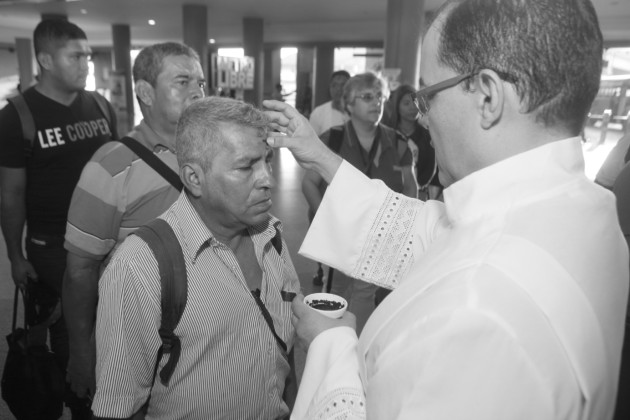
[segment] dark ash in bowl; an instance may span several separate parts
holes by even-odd
[[[309,302],[308,301],[308,305],[315,309],[322,310],[329,310],[329,311],[341,309],[345,306],[342,302],[332,301],[326,300],[316,299]]]

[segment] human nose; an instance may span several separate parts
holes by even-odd
[[[266,163],[259,172],[257,181],[257,188],[263,188],[270,189],[276,187],[276,181],[273,175],[272,171],[272,167],[270,163]]]
[[[196,100],[204,97],[205,95],[204,85],[200,83],[196,83],[192,85],[191,99]]]

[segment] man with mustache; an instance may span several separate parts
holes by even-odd
[[[158,263],[146,243],[136,235],[129,236],[114,255],[99,282],[99,301],[97,321],[97,383],[93,409],[96,416],[104,418],[127,418],[145,407],[151,419],[196,418],[280,419],[288,416],[289,408],[283,397],[286,381],[292,371],[289,355],[293,347],[294,331],[291,321],[291,301],[299,289],[299,282],[282,234],[281,222],[271,215],[271,190],[275,185],[271,163],[273,151],[266,143],[268,121],[262,112],[243,102],[227,98],[209,97],[193,103],[182,114],[176,134],[176,154],[185,191],[161,217],[172,228],[182,249],[188,280],[188,297],[183,315],[175,331],[181,342],[181,355],[167,387],[154,375],[160,339],[160,283]]]

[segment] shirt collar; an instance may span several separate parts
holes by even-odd
[[[584,175],[584,161],[580,136],[553,142],[516,155],[475,172],[446,188],[444,192],[444,199],[449,220],[452,224],[502,214],[516,202],[522,203],[526,201],[538,199],[540,193],[549,189],[551,185],[569,181]]]
[[[183,252],[187,253],[191,260],[194,262],[201,251],[217,240],[202,220],[190,201],[188,195],[183,191],[173,207],[173,211],[183,235],[182,242],[182,246]],[[277,249],[282,249],[282,226],[280,220],[271,215],[267,221],[248,227],[249,232],[256,249],[263,249],[268,245],[273,246]]]
[[[134,128],[132,133],[134,138],[150,149],[155,151],[156,148],[165,148],[173,151],[169,145],[169,141],[161,136],[146,123],[144,119]]]

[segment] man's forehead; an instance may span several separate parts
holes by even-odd
[[[91,48],[90,48],[87,39],[67,39],[63,40],[59,39],[61,40],[56,40],[51,43],[52,50],[62,50],[60,49],[72,51],[91,52]]]
[[[161,69],[160,73],[169,72],[180,72],[185,74],[189,74],[196,73],[201,70],[201,65],[198,60],[192,57],[184,55],[171,55],[164,58]]]

